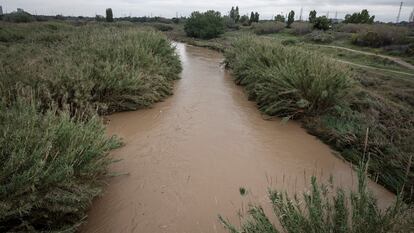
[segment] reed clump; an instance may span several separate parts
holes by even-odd
[[[316,52],[310,52],[301,47],[279,45],[277,42],[252,36],[246,36],[234,40],[225,53],[225,64],[234,74],[236,83],[245,86],[250,99],[256,101],[260,110],[268,115],[282,117],[286,120],[291,119],[300,120],[305,128],[341,153],[344,158],[356,164],[362,161],[360,155],[364,150],[364,141],[359,139],[364,138],[366,129],[370,127],[370,143],[369,152],[372,158],[369,171],[373,178],[393,192],[397,193],[406,182],[406,190],[412,190],[414,185],[414,169],[412,165],[408,170],[408,179],[405,179],[405,172],[410,156],[414,151],[413,139],[414,123],[414,111],[409,99],[402,101],[391,94],[371,90],[370,80],[366,77],[354,72],[348,67],[324,56]],[[404,194],[407,201],[412,201],[411,191]]]
[[[334,188],[332,178],[328,184],[319,185],[314,177],[311,178],[311,186],[309,191],[303,193],[301,197],[295,194],[292,198],[286,192],[269,189],[268,195],[274,214],[270,215],[266,214],[261,206],[250,204],[246,214],[241,217],[241,227],[236,227],[223,217],[219,216],[220,220],[228,231],[232,233],[277,233],[281,232],[292,233],[306,233],[310,232],[321,233],[363,233],[367,232],[390,233],[396,233],[411,232],[414,228],[414,210],[412,206],[405,204],[402,200],[401,195],[397,197],[394,203],[384,210],[380,209],[377,204],[377,200],[367,187],[367,180],[366,167],[360,165],[358,172],[358,186],[356,191],[348,191],[341,188]]]
[[[182,67],[174,48],[163,35],[153,30],[136,28],[132,25],[116,24],[87,24],[76,27],[66,23],[48,23],[21,24],[0,23],[0,201],[0,232],[76,232],[79,226],[86,218],[86,212],[94,198],[101,193],[104,179],[107,175],[107,167],[112,161],[108,156],[109,151],[120,146],[120,142],[117,138],[107,136],[103,122],[99,115],[147,107],[171,94],[173,81],[178,78]]]

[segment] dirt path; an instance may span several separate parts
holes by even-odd
[[[375,56],[390,60],[400,65],[409,69],[414,70],[414,65],[410,64],[411,63],[406,62],[400,58],[384,55],[364,51],[356,50],[349,48],[339,46],[325,45],[318,45],[316,46],[325,47],[339,49],[362,54],[371,56]],[[403,73],[408,74],[410,73],[400,72]],[[386,71],[390,71],[392,70],[388,70]]]
[[[117,134],[124,138],[126,145],[113,153],[113,157],[122,161],[113,165],[110,171],[130,174],[110,179],[105,194],[93,203],[89,219],[81,232],[112,233],[124,232],[157,233],[205,233],[226,232],[216,219],[218,214],[228,216],[233,222],[237,222],[237,211],[251,199],[266,204],[266,191],[269,186],[282,189],[286,189],[290,192],[304,190],[309,184],[310,177],[313,173],[325,181],[333,173],[337,184],[350,187],[355,185],[355,175],[349,165],[334,156],[329,148],[314,137],[308,134],[295,121],[282,124],[278,121],[264,121],[253,103],[248,101],[246,96],[240,87],[235,86],[229,73],[219,66],[223,59],[219,53],[205,49],[179,44],[177,45],[183,64],[182,79],[177,82],[175,95],[164,102],[157,104],[153,109],[116,114],[110,117],[108,134]],[[390,203],[394,196],[383,188],[371,182],[370,186],[379,198],[382,205]],[[240,197],[239,187],[245,187],[251,195],[247,197]]]

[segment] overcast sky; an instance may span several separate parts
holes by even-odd
[[[345,14],[350,13],[364,9],[368,9],[370,13],[376,15],[376,20],[385,21],[395,21],[397,16],[400,2],[399,0],[0,0],[0,3],[3,7],[3,11],[9,12],[18,8],[22,8],[30,13],[37,14],[54,15],[58,14],[78,16],[93,16],[96,14],[104,15],[105,9],[111,7],[116,17],[125,16],[155,16],[174,17],[176,14],[184,16],[188,16],[191,12],[196,10],[203,11],[210,9],[221,11],[223,14],[227,14],[232,5],[238,5],[240,9],[240,14],[246,14],[252,11],[258,11],[263,19],[270,18],[277,14],[281,13],[285,14],[290,10],[294,10],[299,18],[300,9],[303,8],[303,14],[305,19],[311,9],[316,9],[319,15],[326,15],[329,11],[329,17],[334,18],[337,11],[338,18],[343,18]],[[414,0],[405,0],[400,19],[407,21],[410,14],[414,7]]]

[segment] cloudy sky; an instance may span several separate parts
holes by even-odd
[[[53,15],[59,14],[76,16],[80,15],[87,16],[93,16],[97,14],[104,14],[106,8],[112,7],[115,17],[126,16],[158,16],[171,17],[177,15],[187,16],[193,11],[197,10],[202,11],[212,9],[220,11],[224,14],[228,12],[232,5],[238,5],[242,14],[252,11],[258,11],[262,18],[270,18],[276,14],[282,13],[285,14],[290,10],[295,10],[298,18],[301,7],[303,10],[303,16],[308,15],[310,10],[316,9],[319,14],[329,14],[330,17],[334,18],[337,11],[338,18],[343,18],[345,14],[355,12],[365,8],[375,15],[377,20],[389,22],[390,21],[395,21],[397,16],[400,0],[0,0],[0,5],[2,5],[4,11],[9,12],[18,8],[22,8],[29,12],[38,14]],[[408,20],[410,13],[414,8],[414,0],[405,0],[403,9],[401,15],[401,20]]]

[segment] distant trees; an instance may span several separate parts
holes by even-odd
[[[234,7],[231,8],[230,13],[229,15],[231,19],[233,19],[235,23],[238,23],[240,19],[239,8],[237,5],[234,9]]]
[[[255,12],[251,12],[250,18],[249,22],[250,20],[250,24],[254,22],[258,23],[259,21],[259,13],[257,12],[253,13]]]
[[[114,21],[113,17],[113,13],[111,8],[107,8],[106,11],[106,21],[108,22],[112,22]]]
[[[292,10],[291,10],[288,15],[287,26],[289,29],[291,25],[294,21],[295,13],[293,10]]]
[[[347,14],[345,17],[344,23],[348,23],[363,24],[371,24],[374,22],[375,16],[370,16],[368,10],[364,9],[359,14],[358,12],[351,14],[353,15]]]
[[[285,21],[285,17],[283,15],[279,14],[275,16],[275,20],[276,22],[280,22],[284,23]]]
[[[241,17],[239,21],[243,26],[247,26],[250,25],[250,20],[248,15],[245,15],[241,16]]]
[[[313,25],[314,23],[313,27],[316,29],[320,30],[324,30],[324,31],[329,29],[331,25],[331,20],[330,20],[325,16],[320,16],[315,19]]]
[[[317,14],[316,10],[312,10],[309,14],[309,22],[311,23],[315,23],[316,18]]]
[[[204,13],[201,13],[197,11],[192,13],[190,17],[188,18],[184,27],[185,33],[186,31],[187,36],[200,38],[207,39],[214,38],[223,33],[224,33],[224,24],[222,16],[221,18],[221,13],[217,11],[210,10]]]

